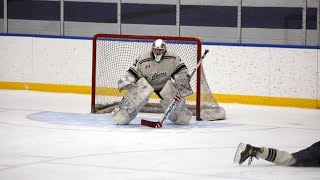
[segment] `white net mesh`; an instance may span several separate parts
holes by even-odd
[[[93,80],[93,88],[94,90],[92,95],[93,101],[92,108],[93,113],[110,113],[114,108],[114,106],[118,104],[126,92],[124,90],[121,94],[117,88],[119,79],[123,77],[128,69],[134,62],[139,54],[151,50],[152,42],[160,37],[156,37],[149,39],[141,39],[136,35],[134,39],[126,37],[113,38],[107,37],[109,35],[97,35],[93,51],[97,52],[95,57],[93,60],[93,72],[96,76]],[[197,78],[195,74],[190,81],[194,94],[187,97],[186,102],[187,108],[193,111],[194,115],[199,114],[201,109],[213,109],[219,106],[214,97],[209,87],[204,74],[202,70],[201,77],[201,93],[198,93],[201,97],[200,109],[196,110],[196,99],[199,87],[196,86]],[[196,41],[188,41],[177,38],[174,40],[165,40],[168,50],[175,52],[187,66],[190,72],[196,67],[198,55],[199,45]],[[159,99],[156,94],[152,94],[148,103],[141,111],[144,112],[150,112],[161,113],[163,111],[159,104]]]

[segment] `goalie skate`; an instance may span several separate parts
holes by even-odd
[[[238,146],[237,150],[234,156],[234,160],[233,158],[234,163],[236,163],[240,164],[241,154],[246,148],[246,144],[242,143],[241,142]]]

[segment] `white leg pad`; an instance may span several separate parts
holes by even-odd
[[[185,99],[181,99],[180,101],[175,107],[168,118],[170,121],[176,124],[183,125],[188,125],[190,122],[193,114],[192,113],[189,109],[185,108]],[[164,99],[160,101],[160,105],[163,107],[164,111],[167,109],[170,103],[170,101]]]
[[[174,98],[174,97],[178,92],[178,91],[175,86],[173,82],[169,80],[170,81],[167,81],[165,85],[160,92],[161,97],[164,99],[169,101]]]
[[[128,91],[124,96],[120,103],[111,113],[112,116],[115,121],[118,125],[122,125],[130,123],[137,115],[140,110],[148,101],[149,96],[153,93],[154,89],[151,86],[145,79],[146,78],[142,78],[137,81],[136,86],[131,86],[128,90]]]
[[[185,107],[185,99],[181,99],[179,103],[175,108],[174,113],[176,117],[174,117],[176,118],[171,120],[171,121],[176,124],[183,125],[188,125],[190,123],[192,116],[193,115],[191,111]]]
[[[189,77],[187,73],[186,72],[183,72],[179,73],[175,75],[174,76],[176,87],[179,92],[180,96],[183,98],[193,94],[192,88],[189,82]]]
[[[171,121],[176,124],[182,125],[186,125],[189,124],[193,114],[192,113],[189,109],[185,108],[185,99],[183,98],[181,98],[180,102],[177,104],[173,110],[168,118]],[[165,112],[170,103],[173,98],[178,92],[178,91],[173,82],[172,81],[168,81],[163,88],[160,93],[161,97],[163,98],[160,102],[160,104]]]

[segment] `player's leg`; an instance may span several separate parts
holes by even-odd
[[[319,167],[320,165],[320,141],[315,143],[314,144],[307,148],[292,154],[292,155],[297,161],[298,162],[294,165],[296,166],[311,167]]]
[[[149,96],[151,95],[154,90],[151,86],[145,79],[146,78],[141,78],[135,83],[137,84],[128,88],[128,92],[125,94],[120,103],[111,113],[112,116],[115,121],[118,125],[122,125],[130,123],[136,116],[140,110],[148,101]]]
[[[294,165],[296,162],[295,158],[289,153],[285,151],[281,151],[276,149],[263,147],[256,147],[249,144],[240,143],[234,158],[234,162],[237,163],[241,164],[248,159],[249,159],[248,165],[249,164],[250,165],[254,157],[255,158],[259,158],[275,163],[276,165],[287,166]]]
[[[180,102],[177,104],[168,118],[171,121],[176,124],[182,125],[186,125],[190,123],[192,116],[192,112],[188,109],[185,106],[185,99],[183,98],[181,98]],[[170,103],[173,98],[177,93],[178,92],[174,84],[170,81],[169,80],[161,91],[160,94],[163,99],[161,99],[160,104],[163,108],[164,112],[167,109]]]

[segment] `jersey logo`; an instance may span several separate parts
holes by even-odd
[[[147,69],[151,67],[151,66],[152,65],[148,64],[146,65],[145,66],[146,70]]]
[[[157,72],[153,73],[150,73],[151,81],[153,81],[163,77],[166,77],[167,76],[167,72]]]

